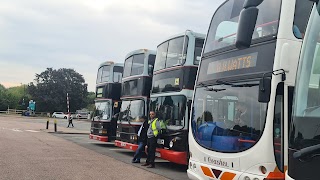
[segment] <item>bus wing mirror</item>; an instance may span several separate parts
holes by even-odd
[[[265,77],[261,79],[259,84],[259,88],[258,101],[264,103],[268,103],[270,101],[271,85],[271,78],[269,78]]]
[[[255,27],[259,10],[258,8],[254,7],[251,7],[244,9],[240,12],[239,21],[236,38],[236,42],[235,44],[238,49],[242,49],[249,48],[251,44],[252,37]]]

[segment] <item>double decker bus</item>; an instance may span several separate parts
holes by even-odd
[[[121,91],[121,81],[123,69],[123,64],[115,63],[111,61],[103,62],[99,67],[97,75],[96,85],[96,89],[95,110],[91,123],[91,132],[89,136],[90,139],[93,139],[106,142],[109,141],[114,140],[116,135],[116,131],[117,121],[115,116],[120,110],[121,103],[120,99]]]
[[[218,8],[213,16],[208,32],[197,76],[192,107],[189,137],[190,158],[187,172],[190,179],[243,179],[247,180],[252,179],[256,180],[269,179],[285,179],[284,171],[287,167],[288,160],[284,155],[288,149],[288,141],[282,141],[288,138],[288,129],[292,106],[296,72],[303,37],[306,25],[311,9],[312,3],[304,0],[227,0]]]
[[[288,169],[286,173],[286,180],[300,179],[313,180],[318,180],[319,176],[318,172],[320,165],[320,5],[318,0],[315,0],[314,6],[310,18],[301,53],[298,72],[296,79],[296,87],[294,97],[294,101],[292,118],[292,122],[289,134],[288,165]]]
[[[150,110],[155,111],[159,119],[166,122],[167,129],[160,134],[157,142],[159,147],[156,150],[156,155],[161,158],[179,164],[188,164],[188,139],[188,124],[191,101],[196,75],[204,41],[205,35],[188,30],[186,32],[167,39],[158,46],[153,75],[153,79],[151,95]]]
[[[138,131],[143,122],[141,118],[143,116],[148,116],[148,108],[150,96],[150,92],[152,84],[152,74],[156,55],[156,51],[145,49],[141,49],[128,53],[125,59],[123,76],[122,81],[122,94],[121,96],[122,104],[118,119],[118,124],[115,145],[124,148],[135,151],[138,147],[137,136]]]

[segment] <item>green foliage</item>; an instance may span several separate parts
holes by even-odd
[[[27,107],[30,95],[26,94],[25,93],[25,85],[14,87],[12,87],[7,89],[2,85],[0,83],[0,110],[4,111],[5,110],[9,107],[11,109],[26,109]],[[22,105],[23,100],[24,98],[25,105]]]
[[[96,97],[96,94],[93,92],[89,92],[87,96],[85,101],[86,103],[86,109],[90,110],[88,111],[93,111],[95,107],[94,103],[95,103],[94,101]]]
[[[0,83],[0,110],[6,110],[9,102],[8,100],[8,96],[6,88],[2,85]]]
[[[33,100],[36,101],[36,111],[45,112],[63,111],[66,112],[67,110],[67,99],[66,95],[69,94],[70,111],[73,112],[86,106],[87,90],[87,85],[82,75],[71,69],[62,68],[57,70],[51,68],[47,68],[47,70],[39,74],[36,74],[35,84],[31,82],[27,89],[28,93],[32,96]]]
[[[12,87],[7,89],[8,94],[10,98],[10,108],[17,109],[19,109],[26,110],[27,108],[30,97],[30,95],[26,94],[26,85],[20,85],[22,86]],[[24,105],[23,103],[24,101]]]

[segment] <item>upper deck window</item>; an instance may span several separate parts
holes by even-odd
[[[186,58],[187,52],[188,37],[186,36],[182,36],[170,40],[165,42],[158,46],[157,51],[157,53],[155,63],[154,71],[160,70],[165,68],[172,67],[176,65],[180,65],[183,64]]]
[[[194,60],[194,64],[197,64],[198,65],[200,60],[203,47],[204,41],[204,39],[199,39],[198,37],[195,41],[195,45]]]
[[[101,82],[101,79],[103,67],[100,67],[98,70],[96,84],[97,82],[97,84]]]
[[[109,80],[110,76],[110,66],[104,66],[102,71],[102,75],[101,82],[108,82],[110,79]]]
[[[114,67],[113,78],[113,82],[117,82],[121,83],[122,77],[123,67],[117,66]]]
[[[151,77],[152,76],[154,67],[155,60],[156,56],[152,54],[150,56],[149,54],[148,65],[148,73]]]
[[[103,66],[99,68],[97,76],[97,80],[96,83],[109,82],[110,78],[110,66]]]
[[[126,77],[135,75],[139,75],[143,74],[144,66],[144,62],[145,54],[139,54],[131,56],[125,60],[124,70],[123,77]]]
[[[235,41],[238,24],[240,11],[242,10],[243,6],[245,0],[229,0],[222,5],[216,12],[213,17],[210,26],[206,43],[204,53],[207,53],[215,50],[234,45]],[[265,0],[258,6],[259,12],[258,17],[256,23],[256,27],[253,34],[252,39],[256,39],[268,36],[272,37],[277,34],[278,28],[278,24],[280,13],[281,0]]]

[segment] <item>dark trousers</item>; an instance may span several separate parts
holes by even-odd
[[[150,164],[154,165],[155,157],[156,148],[157,142],[157,138],[155,137],[150,137],[152,138],[148,138],[147,141],[147,147],[148,145],[147,151],[148,153],[146,162]]]
[[[72,121],[69,120],[68,126],[66,127],[69,127],[69,125],[72,125],[73,128],[74,126],[72,122]]]

